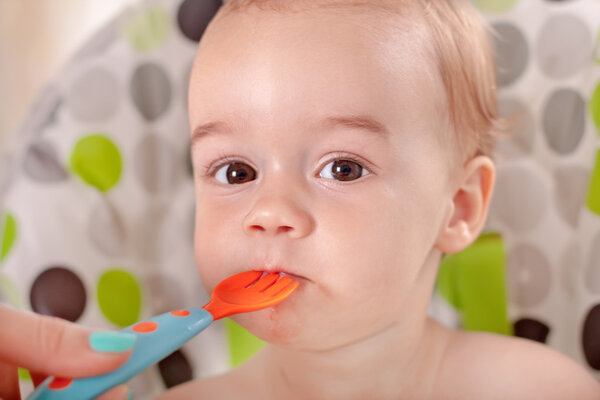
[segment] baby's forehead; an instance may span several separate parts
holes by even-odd
[[[237,14],[256,16],[266,12],[286,18],[295,16],[326,15],[331,20],[340,20],[353,18],[355,24],[376,34],[388,35],[401,33],[405,35],[422,38],[426,38],[425,22],[423,18],[423,7],[417,7],[413,1],[399,0],[371,0],[367,1],[345,0],[302,0],[286,1],[264,0],[229,0],[220,10],[215,20]]]
[[[336,6],[275,9],[265,7],[251,6],[226,12],[217,16],[216,23],[210,25],[200,44],[196,75],[201,79],[205,64],[212,67],[206,75],[205,80],[217,70],[222,71],[224,63],[231,67],[251,64],[254,59],[271,61],[275,57],[278,64],[283,65],[290,60],[295,60],[289,71],[305,71],[305,76],[315,76],[319,68],[330,71],[332,66],[345,73],[344,77],[352,76],[366,84],[374,79],[381,81],[388,79],[398,83],[402,81],[411,86],[410,91],[422,96],[426,93],[436,93],[433,104],[442,98],[439,94],[443,90],[430,49],[426,29],[413,14],[417,12],[408,9],[391,12],[388,8],[374,7],[379,2],[362,2],[350,7],[351,1],[340,6]],[[328,86],[331,82],[324,80],[324,74],[314,80]],[[264,67],[257,67],[251,71],[262,71]],[[408,92],[403,91],[397,95],[407,96]],[[200,54],[204,50],[204,56]]]
[[[376,52],[386,52],[385,56],[392,61],[395,57],[410,53],[413,60],[418,61],[421,73],[430,75],[431,81],[437,81],[432,41],[420,7],[411,6],[404,0],[341,1],[329,0],[298,0],[290,1],[256,0],[229,0],[217,16],[213,25],[226,24],[221,31],[235,27],[239,34],[240,26],[245,25],[249,35],[261,30],[269,33],[261,38],[268,41],[280,40],[282,29],[288,30],[298,25],[297,36],[289,40],[291,48],[309,34],[321,34],[325,41],[333,36],[345,34],[352,41],[351,45],[357,48],[361,47],[370,49],[370,55],[376,56]],[[301,25],[297,23],[300,19],[318,21],[323,29],[308,28],[313,32],[302,32]],[[239,24],[240,19],[245,20],[247,24]],[[264,25],[271,26],[265,30]]]

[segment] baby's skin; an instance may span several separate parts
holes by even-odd
[[[583,368],[565,356],[533,341],[484,333],[458,332],[427,318],[427,310],[441,256],[463,250],[480,234],[486,217],[494,181],[494,166],[489,156],[475,155],[457,162],[458,149],[448,141],[443,121],[445,89],[427,49],[429,39],[417,15],[400,16],[359,6],[313,8],[300,12],[282,12],[254,7],[215,18],[200,42],[190,81],[189,107],[196,192],[195,250],[199,273],[209,293],[225,277],[246,270],[282,271],[297,278],[302,285],[283,303],[265,310],[239,315],[233,319],[268,344],[246,363],[226,374],[186,383],[165,393],[160,399],[424,399],[491,400],[495,399],[600,400],[600,386]]]

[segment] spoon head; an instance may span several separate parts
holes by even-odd
[[[279,273],[269,273],[265,274],[260,271],[247,271],[232,276],[224,280],[216,286],[213,291],[211,301],[204,308],[212,314],[215,319],[217,319],[237,313],[254,311],[276,305],[287,297],[299,286],[299,282],[295,281],[289,277],[280,275]]]

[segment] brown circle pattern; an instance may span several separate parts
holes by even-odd
[[[32,309],[36,312],[45,315],[53,316],[65,319],[72,322],[77,321],[85,309],[86,301],[86,294],[84,286],[80,278],[68,268],[60,266],[54,266],[43,271],[35,280],[30,291],[30,301]]]
[[[202,36],[207,26],[222,5],[223,4],[221,0],[184,0],[180,5],[177,14],[177,19],[178,25],[183,35],[194,42],[198,42]]]
[[[192,368],[187,358],[181,350],[177,350],[158,363],[160,374],[166,387],[170,388],[193,379]]]
[[[600,303],[591,308],[586,317],[585,320],[582,333],[582,345],[586,361],[591,367],[597,370],[600,370]]]
[[[514,332],[515,336],[532,340],[542,343],[546,343],[550,330],[549,326],[542,322],[538,320],[531,318],[521,318],[514,323]]]

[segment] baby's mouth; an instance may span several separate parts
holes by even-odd
[[[286,276],[292,279],[297,280],[304,280],[309,281],[309,279],[303,276],[281,271],[279,271],[280,276]]]
[[[294,280],[303,281],[311,281],[311,280],[304,276],[300,275],[281,269],[281,267],[270,268],[262,266],[263,267],[256,267],[252,269],[254,270],[261,271],[264,273],[276,273],[280,275],[280,277],[288,277]]]

